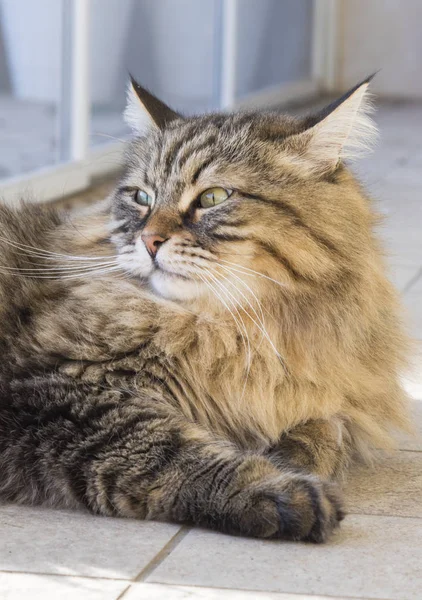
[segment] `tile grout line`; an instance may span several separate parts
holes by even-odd
[[[129,591],[132,585],[130,582],[129,585],[120,593],[116,599],[117,600],[121,600],[126,593],[127,592]]]
[[[182,526],[176,533],[137,575],[130,583],[126,589],[118,596],[117,600],[121,600],[131,588],[133,583],[145,582],[145,580],[171,553],[187,535],[190,531],[192,527]]]
[[[206,590],[231,591],[251,593],[268,594],[272,594],[276,596],[280,596],[280,600],[284,599],[286,595],[298,596],[300,600],[302,600],[304,593],[302,592],[268,590],[252,588],[240,588],[205,585],[207,586],[193,583],[185,583],[163,582],[143,582],[148,585],[155,586],[168,586],[172,588],[186,587]],[[353,596],[343,595],[340,597],[329,594],[324,594],[324,598],[335,600],[394,600],[391,598],[389,599],[384,597],[378,598],[366,596],[363,598],[360,596]],[[305,595],[310,600],[314,599],[319,600],[322,595],[306,592]],[[115,600],[120,600],[126,592],[126,590]]]
[[[410,291],[414,284],[421,278],[422,274],[422,267],[420,267],[416,272],[416,273],[407,283],[404,287],[401,293],[404,296],[409,291]]]
[[[373,513],[369,512],[358,512],[348,511],[346,505],[346,513],[345,520],[349,516],[366,516],[371,517],[390,518],[407,519],[411,519],[422,520],[421,516],[402,515],[392,514]]]
[[[0,574],[23,575],[30,575],[46,577],[71,578],[94,580],[111,581],[122,582],[126,582],[130,584],[132,580],[127,578],[121,577],[110,577],[106,575],[98,575],[100,576],[92,575],[81,574],[65,573],[61,573],[38,571],[25,571],[6,569],[0,569]]]

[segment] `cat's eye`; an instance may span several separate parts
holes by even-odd
[[[153,198],[146,192],[142,190],[138,190],[135,192],[134,199],[137,204],[148,207],[152,207],[153,203]]]
[[[215,187],[206,190],[199,196],[198,203],[201,208],[209,208],[220,204],[229,198],[233,192],[233,190],[227,189],[220,187]]]

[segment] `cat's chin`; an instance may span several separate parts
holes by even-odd
[[[177,301],[192,301],[206,294],[207,288],[202,282],[191,279],[175,274],[157,270],[149,278],[150,284],[154,292],[160,296],[167,299]]]

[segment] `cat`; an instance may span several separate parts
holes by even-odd
[[[0,497],[7,501],[69,507],[85,506],[95,513],[192,524],[231,534],[324,542],[344,516],[340,484],[353,459],[369,459],[374,449],[389,446],[391,427],[406,427],[406,399],[398,377],[406,362],[407,340],[400,323],[400,307],[394,290],[386,277],[381,247],[373,231],[379,220],[362,188],[344,163],[370,145],[376,130],[368,115],[368,79],[316,115],[294,118],[274,113],[211,114],[186,118],[177,113],[131,79],[125,116],[134,134],[126,149],[124,172],[112,195],[71,220],[50,207],[26,204],[19,209],[0,207],[1,366],[0,371]]]

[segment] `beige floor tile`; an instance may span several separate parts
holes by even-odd
[[[26,574],[20,573],[0,573],[0,597],[4,600],[116,600],[128,585],[128,581],[118,581],[60,576]]]
[[[412,336],[417,340],[422,341],[422,282],[418,281],[404,296],[404,306],[408,313]]]
[[[13,571],[127,579],[135,577],[176,533],[179,528],[174,525],[93,516],[82,512],[54,510],[8,505],[2,505],[0,509],[0,571]]]
[[[413,266],[420,268],[421,264],[422,250],[422,237],[419,230],[414,225],[410,226],[403,225],[401,228],[386,228],[382,231],[380,236],[383,242],[383,246],[388,255],[389,261],[393,264],[397,264]]]
[[[164,584],[155,584],[142,583],[138,584],[133,584],[129,590],[124,596],[124,600],[343,600],[339,597],[314,595],[291,594],[224,589],[220,588],[185,586],[180,586]]]
[[[415,331],[411,332],[413,340],[413,347],[414,351],[409,360],[409,365],[407,371],[402,374],[402,383],[406,391],[411,398],[422,401],[422,340],[414,340]],[[411,294],[410,290],[405,296],[405,303],[407,300],[407,295]],[[418,312],[422,312],[422,307],[416,311]],[[414,403],[413,407],[416,411],[416,406]],[[418,421],[416,423],[417,426]]]
[[[410,450],[422,452],[422,400],[412,400],[410,404],[411,412],[411,421],[414,431],[412,434],[402,433],[397,433],[395,436],[398,444],[398,448],[402,450]],[[422,394],[418,397],[422,398]]]
[[[406,265],[390,264],[389,267],[389,278],[398,290],[401,292],[418,276],[422,269],[417,265]],[[422,256],[421,258],[421,264],[422,262]]]
[[[373,467],[356,467],[345,487],[346,511],[353,513],[372,514],[422,518],[422,505],[420,492],[422,488],[422,452],[399,451],[384,457]]]
[[[324,545],[318,545],[242,539],[199,530],[191,531],[159,567],[148,578],[149,582],[231,588],[302,594],[315,594],[355,598],[381,598],[387,600],[420,600],[422,587],[421,557],[418,551],[422,534],[422,520],[410,518],[357,515],[349,515],[331,541]]]
[[[420,197],[422,186],[422,174],[418,185],[412,184],[395,183],[385,180],[373,188],[373,192],[376,197],[381,203],[382,208],[386,207],[388,209],[387,216],[385,220],[385,225],[394,227],[398,222],[402,222],[402,218],[413,215],[414,217],[422,215],[422,205],[420,201]],[[413,221],[414,226],[418,224],[418,222]]]

